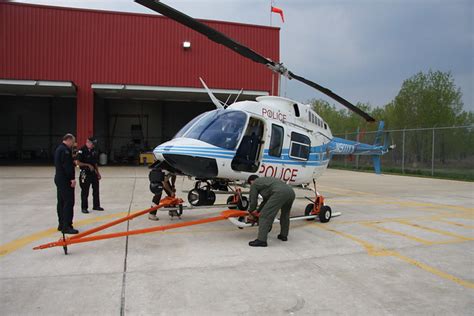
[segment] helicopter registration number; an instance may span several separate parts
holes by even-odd
[[[282,180],[286,182],[288,181],[291,182],[295,182],[297,176],[298,170],[299,169],[285,168],[270,165],[266,165],[262,164],[261,169],[260,167],[259,173],[266,177],[274,177]]]

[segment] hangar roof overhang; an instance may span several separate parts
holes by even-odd
[[[155,86],[134,85],[116,84],[92,84],[92,88],[98,96],[109,99],[125,99],[148,100],[178,101],[189,102],[211,102],[209,96],[204,88],[181,87]],[[224,101],[228,98],[232,103],[241,90],[225,89],[210,89],[219,100]],[[238,99],[239,100],[255,100],[256,97],[269,95],[268,91],[261,91],[243,90]],[[230,99],[228,95],[232,95]]]
[[[19,96],[55,97],[74,97],[76,94],[76,87],[71,81],[56,81],[34,80],[22,80],[0,79],[0,95]]]

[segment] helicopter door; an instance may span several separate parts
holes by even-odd
[[[264,122],[258,119],[251,117],[248,124],[246,131],[238,148],[235,156],[232,161],[231,166],[233,170],[238,171],[250,172],[252,173],[258,171],[260,157],[261,147],[263,143],[264,126]]]

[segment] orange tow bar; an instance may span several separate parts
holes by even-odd
[[[178,198],[166,197],[160,201],[160,204],[154,207],[140,211],[111,222],[67,238],[62,238],[57,241],[44,244],[33,248],[35,250],[44,249],[54,247],[63,247],[66,255],[67,253],[67,246],[71,244],[81,243],[99,240],[135,235],[155,232],[202,224],[225,220],[232,217],[239,217],[248,215],[248,212],[236,210],[228,210],[224,211],[218,216],[191,221],[141,229],[92,236],[88,236],[96,232],[100,231],[145,214],[163,207],[177,206],[183,203],[183,200]]]

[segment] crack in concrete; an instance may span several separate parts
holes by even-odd
[[[120,315],[123,316],[125,315],[125,307],[126,285],[127,264],[128,252],[128,248],[129,236],[126,236],[125,247],[124,261],[124,265],[122,283],[121,297],[120,306]],[[128,210],[128,215],[130,215],[132,204],[133,202],[135,189],[136,185],[137,177],[135,177],[134,180],[131,197]],[[128,232],[130,227],[130,221],[127,221],[127,227],[126,231]]]

